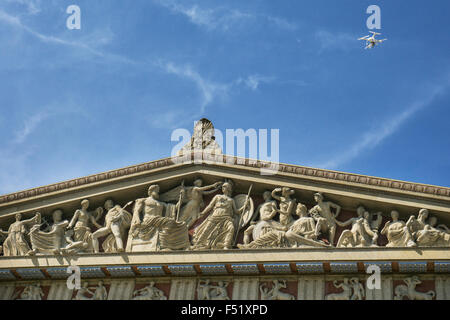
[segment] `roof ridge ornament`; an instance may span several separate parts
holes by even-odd
[[[194,124],[193,133],[190,142],[183,146],[178,153],[178,156],[182,156],[187,154],[191,154],[191,152],[206,152],[211,154],[220,155],[222,154],[222,149],[215,139],[214,132],[215,134],[214,126],[210,120],[206,118],[202,118]]]

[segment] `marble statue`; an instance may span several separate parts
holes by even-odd
[[[78,289],[76,294],[73,300],[93,300],[94,292],[89,289],[89,286],[87,282],[84,282],[81,287],[82,288]],[[90,296],[86,296],[87,293]]]
[[[29,245],[25,237],[27,235],[28,229],[31,225],[39,224],[41,220],[41,213],[36,213],[35,217],[25,220],[21,220],[23,216],[19,213],[15,214],[16,221],[10,225],[8,231],[6,232],[0,229],[0,234],[7,236],[3,244],[3,248],[4,256],[21,256],[30,255],[34,254]]]
[[[127,252],[146,251],[173,250],[187,249],[189,246],[189,239],[187,225],[182,221],[176,221],[174,212],[181,206],[181,201],[174,205],[159,201],[159,194],[160,190],[159,185],[153,184],[148,189],[148,197],[139,199],[135,201],[131,226],[128,237]],[[184,193],[184,189],[180,192]]]
[[[281,248],[310,247],[327,247],[327,245],[321,241],[317,241],[315,222],[314,218],[308,216],[308,212],[306,206],[300,203],[298,203],[295,213],[299,216],[287,231],[277,230],[271,230],[248,244],[238,244],[238,247],[242,249],[255,248]]]
[[[184,195],[185,195],[182,200],[184,205],[181,208],[178,217],[178,221],[184,221],[189,230],[199,217],[201,209],[204,205],[203,196],[211,194],[217,191],[222,184],[222,182],[217,182],[211,185],[203,186],[203,182],[202,179],[196,179],[193,184],[195,185],[193,186],[184,187],[184,180],[182,185],[171,190],[161,195],[160,199],[164,202],[177,201],[179,200],[181,188],[185,190]]]
[[[103,208],[99,207],[95,210],[95,216],[93,212],[88,211],[89,207],[89,200],[85,199],[81,201],[81,209],[77,209],[74,214],[67,228],[68,229],[73,229],[73,234],[72,238],[75,243],[84,242],[85,252],[94,252],[92,234],[90,224],[92,224],[98,228],[103,227],[96,222],[102,216],[103,212]]]
[[[286,289],[287,287],[286,281],[273,280],[273,284],[272,289],[268,289],[265,284],[260,285],[261,300],[295,300],[295,296],[285,292],[282,292],[281,289]]]
[[[433,291],[429,291],[425,293],[419,292],[415,290],[416,286],[422,283],[418,276],[408,277],[408,278],[404,279],[405,285],[398,285],[395,289],[395,293],[394,300],[403,300],[404,297],[406,297],[410,300],[432,300],[437,294]]]
[[[380,234],[386,235],[389,242],[385,247],[413,247],[417,246],[413,239],[412,235],[409,228],[415,219],[410,217],[410,218],[406,223],[399,219],[399,213],[394,210],[391,213],[392,222],[388,221],[385,225]]]
[[[103,282],[104,281],[99,281],[97,287],[93,287],[89,288],[87,281],[83,283],[80,289],[78,289],[77,293],[73,300],[107,300],[107,296],[108,296],[106,287],[104,287]],[[91,289],[95,290],[93,291],[89,290]],[[90,296],[86,296],[87,293]]]
[[[365,296],[365,291],[363,285],[360,283],[358,278],[355,277],[350,279],[350,284],[353,290],[353,293],[350,299],[351,300],[363,300]]]
[[[333,281],[333,283],[334,287],[338,288],[342,288],[344,290],[340,293],[332,293],[325,296],[326,301],[327,300],[350,300],[352,296],[352,287],[353,287],[348,278],[344,278],[343,282],[339,285],[337,280]]]
[[[63,211],[58,209],[52,213],[53,220],[53,224],[47,228],[47,232],[40,230],[40,225],[36,224],[32,227],[29,234],[33,253],[51,254],[55,254],[59,255],[64,254],[73,254],[82,251],[88,247],[88,244],[82,241],[74,242],[70,237],[70,233],[66,232],[66,228],[70,223],[66,220],[62,219]]]
[[[202,217],[212,210],[212,212],[201,225],[196,228],[193,235],[193,246],[191,247],[193,250],[212,249],[231,249],[233,245],[235,231],[240,227],[235,225],[235,221],[233,218],[234,215],[241,215],[243,214],[248,203],[250,201],[248,197],[242,207],[238,208],[236,206],[235,200],[231,197],[233,192],[231,182],[225,182],[222,186],[222,190],[223,194],[215,196],[201,214]]]
[[[104,252],[123,252],[124,250],[123,240],[125,236],[125,230],[131,226],[132,215],[126,210],[119,205],[114,205],[114,202],[110,199],[105,201],[104,207],[107,212],[105,218],[105,226],[95,231],[92,235],[92,241],[95,254],[99,252],[99,245],[98,238],[108,236],[103,243]],[[126,207],[133,202],[129,202],[125,207]]]
[[[220,146],[215,139],[214,134],[214,127],[211,121],[205,118],[201,118],[194,126],[194,131],[190,142],[183,147],[178,153],[177,156],[182,156],[190,153],[194,151],[198,152],[199,151],[207,152],[207,153],[215,155],[222,155],[222,150]]]
[[[285,231],[289,228],[293,221],[293,213],[295,209],[296,200],[291,198],[291,195],[295,193],[295,191],[287,187],[282,188],[277,188],[272,191],[272,197],[280,202],[279,207],[280,208],[276,210],[279,214],[279,220]],[[279,192],[281,192],[281,196],[278,195]]]
[[[336,224],[342,227],[345,227],[351,224],[351,230],[344,230],[341,234],[337,243],[337,247],[362,247],[377,246],[378,233],[377,230],[381,222],[382,217],[381,213],[377,213],[377,218],[375,221],[371,221],[370,214],[363,206],[359,206],[356,211],[357,213],[357,217],[351,218],[345,222],[341,222],[336,219]]]
[[[420,209],[417,219],[413,216],[411,216],[412,223],[410,225],[409,229],[418,246],[427,247],[446,247],[450,246],[450,234],[434,227],[437,223],[437,219],[431,219],[430,217],[430,222],[426,222],[430,212],[426,209]]]
[[[265,191],[263,194],[264,203],[259,206],[255,212],[256,215],[259,215],[259,221],[251,221],[251,225],[244,231],[244,244],[249,244],[251,241],[251,239],[255,240],[267,233],[273,230],[282,230],[283,226],[278,222],[273,219],[278,212],[277,205],[276,201],[272,199],[272,193],[269,191]],[[251,219],[254,220],[255,216]]]
[[[229,284],[229,282],[222,281],[218,281],[217,285],[210,284],[210,280],[202,280],[198,282],[197,295],[198,300],[231,300],[228,296],[227,287]]]
[[[141,289],[136,290],[133,292],[133,296],[132,300],[167,300],[167,298],[162,290],[159,289],[155,287],[155,282],[149,282],[151,283],[147,286]]]
[[[334,246],[334,241],[336,230],[336,219],[339,215],[341,208],[340,206],[330,201],[324,201],[324,196],[320,193],[314,193],[314,199],[317,203],[310,211],[311,216],[316,220],[316,236],[318,236],[322,233],[328,233],[328,240],[330,245]],[[331,210],[332,208],[336,210],[334,214]]]
[[[44,293],[39,283],[35,283],[33,284],[27,285],[21,293],[19,298],[16,299],[18,300],[42,300]]]

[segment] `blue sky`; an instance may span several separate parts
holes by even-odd
[[[12,192],[170,156],[174,143],[169,140],[174,128],[192,128],[194,120],[207,116],[221,131],[230,128],[280,129],[280,162],[317,167],[450,187],[449,91],[450,81],[450,25],[448,21],[450,2],[446,1],[305,1],[95,0],[0,0],[0,133],[0,193]],[[371,3],[381,6],[382,34],[389,40],[373,50],[364,50],[362,42],[355,39],[367,34],[366,9]],[[80,5],[82,15],[81,30],[68,30],[66,8],[72,4]]]

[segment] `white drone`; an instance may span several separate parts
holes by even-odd
[[[368,31],[373,34],[371,35],[373,36],[368,35],[360,38],[357,40],[364,40],[366,41],[366,45],[365,49],[370,49],[374,47],[378,44],[388,39],[375,39],[376,34],[377,35],[380,35],[380,33],[372,32],[374,31]]]

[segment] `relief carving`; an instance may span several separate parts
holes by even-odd
[[[198,300],[231,300],[228,296],[227,289],[229,282],[223,281],[218,281],[217,285],[210,284],[210,280],[201,280],[198,282],[197,295]]]
[[[295,296],[285,292],[282,292],[281,289],[286,289],[287,285],[286,281],[273,280],[273,284],[272,289],[269,290],[267,286],[264,284],[260,285],[261,300],[295,300]]]
[[[425,293],[416,291],[415,289],[417,285],[421,284],[423,282],[416,276],[415,276],[404,279],[405,285],[398,285],[395,289],[395,293],[394,300],[403,300],[404,297],[406,297],[410,300],[432,300],[436,295],[434,291],[429,291]]]
[[[132,300],[167,300],[167,298],[162,290],[159,289],[155,287],[155,282],[149,282],[151,283],[147,286],[141,289],[136,290],[133,292],[133,296]]]

